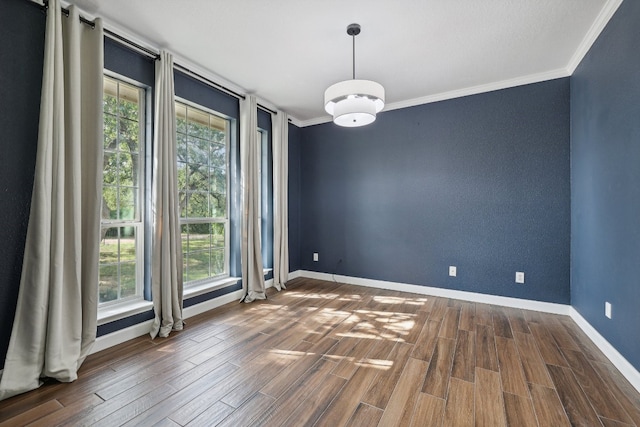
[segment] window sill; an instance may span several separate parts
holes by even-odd
[[[145,312],[153,308],[153,302],[140,299],[141,300],[136,300],[98,309],[98,314],[97,325],[99,326],[124,318]]]
[[[225,277],[214,281],[196,285],[190,286],[185,288],[183,292],[183,300],[217,290],[236,283],[241,279],[237,277]]]

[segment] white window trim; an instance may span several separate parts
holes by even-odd
[[[97,325],[99,326],[118,320],[148,311],[153,308],[153,302],[145,300],[141,298],[136,299],[122,301],[121,303],[104,306],[99,307],[98,314]]]
[[[138,200],[143,201],[144,205],[139,207],[140,218],[136,220],[124,221],[101,220],[101,227],[108,226],[118,227],[131,226],[135,227],[137,236],[136,249],[139,258],[136,265],[136,296],[103,303],[98,302],[97,321],[98,326],[147,311],[153,307],[153,303],[144,299],[145,280],[144,276],[145,226],[144,214],[147,203],[145,196],[146,177],[147,149],[151,133],[149,103],[150,95],[149,88],[137,81],[103,68],[103,75],[136,87],[144,91],[141,101],[142,108],[139,109],[140,136],[139,143],[144,144],[145,150],[139,154],[139,164],[141,180],[139,191]]]
[[[229,286],[237,283],[242,279],[238,277],[226,276],[209,281],[205,283],[198,283],[191,285],[185,287],[183,293],[183,300],[204,294]]]
[[[180,218],[180,225],[199,222],[212,223],[216,222],[225,224],[225,258],[224,273],[220,275],[199,280],[184,283],[183,300],[195,296],[210,292],[227,286],[241,279],[230,276],[230,252],[231,248],[230,233],[230,195],[229,193],[231,176],[231,168],[229,164],[230,159],[231,135],[232,118],[222,113],[213,110],[209,108],[180,97],[175,96],[174,102],[180,103],[190,107],[227,120],[229,129],[225,137],[226,152],[227,176],[226,190],[227,194],[226,207],[226,218]]]

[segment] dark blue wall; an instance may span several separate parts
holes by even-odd
[[[576,310],[608,340],[636,369],[640,370],[640,338],[631,339],[629,333],[634,332],[640,324],[640,281],[637,276],[640,263],[640,56],[637,51],[640,44],[640,1],[626,0],[621,6],[575,72],[571,80],[572,111],[571,115],[572,185],[572,238],[571,301]],[[611,302],[613,315],[611,321],[604,316],[605,301]]]
[[[288,199],[289,203],[288,210],[289,224],[288,228],[289,236],[289,271],[293,272],[301,269],[300,256],[300,208],[301,204],[300,181],[300,159],[301,137],[301,129],[290,123],[288,129],[289,136],[288,147],[289,176],[288,177]]]
[[[1,0],[0,6],[0,224],[0,299],[0,369],[3,368],[17,301],[33,183],[37,143],[44,46],[45,15],[37,4],[21,0]]]
[[[330,123],[302,129],[301,162],[301,265],[303,269],[358,277],[424,285],[567,304],[570,299],[569,277],[570,239],[569,78],[540,83],[382,113],[374,124],[363,128],[342,128]],[[516,271],[525,271],[526,285],[514,284]],[[458,266],[458,277],[448,278],[448,265]],[[312,262],[312,252],[319,252],[319,262]]]

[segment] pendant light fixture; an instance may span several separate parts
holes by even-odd
[[[368,80],[357,80],[355,77],[355,36],[359,34],[361,30],[360,25],[354,23],[347,26],[347,34],[352,37],[353,51],[353,69],[352,80],[348,80],[336,83],[326,89],[324,96],[325,108],[326,112],[332,115],[334,123],[340,126],[349,127],[354,127],[363,126],[372,123],[376,118],[376,113],[380,112],[384,107],[385,93],[383,86],[376,82]]]

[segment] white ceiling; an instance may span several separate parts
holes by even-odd
[[[361,24],[362,32],[356,39],[356,77],[380,82],[386,89],[387,109],[391,109],[570,75],[622,0],[285,0],[70,0],[89,15],[103,17],[107,27],[155,49],[165,48],[175,54],[177,62],[203,72],[246,93],[254,93],[267,104],[288,112],[298,124],[307,125],[330,120],[323,108],[323,91],[333,83],[351,78],[351,39],[346,33],[346,25],[355,22]]]

